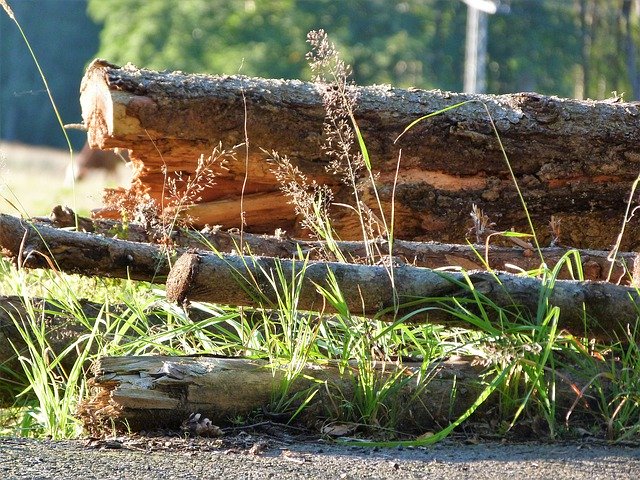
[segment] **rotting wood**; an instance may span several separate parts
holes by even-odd
[[[64,354],[59,360],[60,367],[69,372],[77,361],[77,352],[84,351],[86,346],[86,337],[92,329],[87,324],[92,325],[98,319],[109,319],[126,318],[133,314],[129,306],[122,304],[104,304],[82,299],[73,299],[67,307],[59,302],[37,298],[29,298],[14,296],[0,296],[0,382],[3,386],[0,390],[0,408],[13,405],[15,400],[15,396],[23,386],[16,381],[20,378],[25,379],[18,355],[29,356],[28,348],[17,326],[30,332],[30,321],[36,321],[43,324],[49,359],[57,358],[71,345],[77,343],[77,348]],[[211,312],[191,307],[187,312],[175,312],[176,308],[165,303],[160,305],[156,304],[145,311],[143,324],[147,328],[162,328],[166,323],[169,315],[186,315],[190,324],[199,323],[212,318]],[[217,320],[210,325],[202,325],[201,330],[219,335],[226,333],[231,327],[227,323]],[[98,353],[97,345],[105,335],[111,335],[105,331],[110,322],[99,322],[96,332],[98,342],[94,342],[89,353],[93,355]],[[16,385],[16,391],[12,393],[11,389],[6,387]],[[252,321],[251,317],[247,316],[246,321]]]
[[[285,364],[275,367],[267,361],[203,356],[192,357],[142,356],[138,357],[103,357],[96,364],[91,397],[80,407],[79,414],[88,430],[98,432],[115,425],[136,431],[154,428],[178,428],[191,413],[199,413],[218,425],[226,425],[239,415],[244,416],[260,409],[268,412],[278,397],[289,365]],[[423,432],[446,425],[457,418],[473,404],[482,390],[478,377],[487,369],[470,357],[453,357],[435,363],[419,376],[421,364],[409,363],[401,366],[406,383],[399,393],[379,400],[385,406],[381,410],[379,421],[384,422],[384,414],[397,415],[397,428],[405,432]],[[322,365],[306,364],[289,389],[289,400],[297,392],[310,392],[309,387],[318,391],[297,419],[312,427],[319,427],[325,419],[340,418],[342,405],[355,402],[356,365],[352,364],[343,371],[334,363]],[[558,412],[566,412],[576,398],[576,393],[589,379],[579,380],[577,390],[572,389],[574,380],[568,375],[558,375],[556,398]],[[398,373],[398,364],[377,362],[375,368],[380,378],[389,378]],[[477,408],[478,414],[487,414],[495,405],[489,401]],[[292,413],[307,396],[303,394],[284,413]]]
[[[335,259],[327,250],[325,242],[293,239],[284,235],[272,236],[226,231],[218,228],[194,229],[177,228],[168,233],[164,230],[155,231],[137,223],[123,224],[114,220],[77,217],[66,207],[56,206],[50,217],[33,219],[39,223],[44,223],[57,227],[75,227],[77,220],[79,228],[83,231],[112,236],[116,233],[134,242],[170,243],[175,247],[184,249],[215,250],[226,253],[249,253],[260,256],[287,258],[297,258],[299,250],[311,260]],[[507,247],[492,245],[487,249],[482,245],[445,244],[434,242],[418,242],[395,240],[391,254],[394,259],[412,265],[430,268],[453,267],[458,266],[468,270],[481,270],[485,268],[483,261],[488,260],[489,267],[499,270],[507,270],[510,265],[526,271],[540,268],[540,256],[530,248]],[[611,264],[608,259],[609,252],[585,249],[578,251],[585,280],[607,280]],[[614,266],[610,280],[616,283],[627,284],[640,268],[636,263],[637,252],[620,252]],[[367,256],[367,246],[364,242],[350,241],[337,241],[336,245],[346,260],[361,264]],[[560,247],[545,247],[540,252],[547,265],[552,269],[570,249]],[[376,239],[368,245],[375,254],[374,262],[383,261],[389,256],[389,242],[383,239]],[[576,278],[575,263],[572,258],[573,273],[566,267],[562,268],[559,278],[568,279]]]
[[[499,229],[528,232],[527,222],[484,107],[490,112],[541,239],[549,238],[547,225],[552,215],[561,221],[563,243],[578,247],[608,249],[619,232],[628,195],[640,163],[640,110],[637,103],[571,100],[526,93],[493,96],[375,87],[357,87],[358,105],[355,114],[379,179],[381,201],[388,214],[399,150],[403,149],[395,197],[395,238],[463,242],[473,204],[480,206]],[[245,143],[245,125],[249,140],[248,156],[241,146],[235,159],[228,157],[224,166],[215,167],[215,185],[199,193],[201,223],[222,224],[226,227],[240,226],[240,196],[267,195],[269,205],[248,202],[246,231],[272,232],[276,226],[296,233],[300,224],[280,193],[263,149],[288,156],[306,176],[333,187],[339,200],[348,202],[350,193],[323,168],[328,163],[321,146],[324,113],[319,86],[311,83],[230,76],[217,77],[141,70],[131,66],[121,68],[98,59],[89,66],[82,83],[81,104],[91,146],[103,148],[120,147],[131,149],[136,171],[130,192],[138,199],[147,194],[159,201],[166,188],[166,172],[192,176],[200,154],[208,155],[220,142],[226,149]],[[356,238],[357,224],[343,208],[336,212],[334,225],[344,239]],[[396,138],[410,122],[424,115],[466,101],[464,105],[420,123],[394,144]],[[629,226],[620,247],[631,251],[640,245],[640,229]],[[235,221],[219,206],[231,204],[237,211]],[[365,193],[364,198],[373,208],[373,197]],[[201,214],[209,208],[212,216]]]
[[[335,311],[319,289],[334,291],[330,278],[334,277],[342,299],[352,314],[389,320],[395,320],[407,314],[406,321],[438,323],[450,326],[475,327],[439,307],[454,298],[473,311],[476,303],[475,295],[482,295],[496,306],[513,313],[513,322],[528,318],[535,324],[541,294],[545,287],[539,279],[500,272],[446,272],[406,265],[360,265],[326,262],[304,262],[261,257],[184,253],[173,266],[166,280],[167,299],[175,301],[201,301],[238,305],[257,305],[259,301],[265,308],[275,305],[283,287],[278,287],[277,269],[281,269],[283,278],[292,279],[304,269],[297,300],[298,309],[331,313]],[[559,308],[558,328],[566,330],[576,336],[608,340],[625,339],[629,331],[636,332],[640,295],[636,289],[603,282],[584,282],[557,280],[548,296],[549,305]],[[483,305],[486,312],[495,322],[496,332],[502,331],[504,318],[498,317],[489,305]],[[417,299],[418,303],[402,306]]]

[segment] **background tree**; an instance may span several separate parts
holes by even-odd
[[[324,28],[353,67],[355,81],[360,84],[389,83],[399,86],[461,90],[467,8],[462,2],[449,0],[357,0],[346,2],[327,0],[191,0],[187,2],[172,0],[153,2],[142,0],[89,0],[89,12],[93,19],[104,24],[99,55],[116,62],[132,62],[141,66],[213,73],[241,73],[271,77],[309,78],[304,58],[307,48],[304,41],[307,30]],[[510,0],[510,14],[490,16],[488,92],[502,93],[526,90],[555,95],[600,98],[609,96],[613,90],[627,93],[626,99],[637,97],[639,85],[635,47],[638,41],[638,2],[631,0]]]
[[[305,42],[307,31],[324,28],[340,49],[345,59],[353,66],[356,83],[391,83],[400,86],[415,86],[460,89],[464,43],[465,5],[447,0],[408,1],[390,0],[357,0],[348,2],[296,0],[256,1],[201,0],[148,2],[144,0],[115,0],[108,2],[90,0],[88,11],[94,20],[103,24],[99,56],[121,63],[131,62],[148,68],[231,74],[237,72],[268,77],[309,78],[305,57],[308,47]]]
[[[96,55],[119,64],[131,63],[150,68],[221,74],[236,74],[305,79],[311,78],[305,60],[307,31],[324,28],[354,70],[354,80],[359,84],[387,83],[402,87],[436,88],[462,91],[467,6],[459,0],[152,0],[10,0],[42,64],[66,123],[79,122],[78,88],[84,66]],[[624,93],[624,100],[640,99],[640,78],[637,54],[640,39],[639,0],[502,0],[510,6],[510,13],[490,15],[487,82],[489,94],[528,91],[571,97],[600,99]],[[39,79],[17,30],[7,17],[0,14],[0,138],[60,146],[64,144]],[[85,11],[98,25],[92,24]]]
[[[293,0],[252,1],[204,0],[179,1],[113,0],[107,2],[90,0],[88,10],[93,19],[104,24],[100,37],[100,50],[98,55],[111,61],[124,63],[128,62],[154,69],[176,69],[189,72],[234,73],[240,71],[244,74],[292,77],[298,76],[304,65],[306,26],[300,23],[302,12],[298,11]]]
[[[637,47],[640,36],[639,21],[639,2],[631,0],[575,0],[578,15],[580,54],[580,61],[576,66],[576,97],[602,98],[611,96],[612,92],[623,93],[626,100],[640,99],[640,79],[638,75],[637,56]]]
[[[98,47],[98,26],[91,22],[85,13],[86,3],[74,1],[44,0],[9,1],[29,40],[45,74],[63,120],[68,123],[80,122],[81,111],[78,99],[80,82],[85,67]],[[64,148],[67,144],[56,119],[46,91],[35,65],[17,28],[4,11],[0,8],[0,139],[33,144],[43,144]],[[81,132],[71,130],[70,134],[75,147],[80,148],[85,140]]]
[[[575,68],[580,62],[579,37],[580,33],[576,20],[575,10],[570,4],[562,6],[557,3],[534,1],[513,1],[509,15],[494,15],[490,17],[488,55],[488,91],[494,93],[503,93],[519,91],[531,91],[568,97],[574,97]]]

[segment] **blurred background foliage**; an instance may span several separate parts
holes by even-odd
[[[140,67],[218,74],[241,74],[267,77],[308,79],[310,74],[305,61],[307,31],[324,28],[353,68],[355,82],[361,85],[387,83],[397,86],[462,91],[467,6],[460,0],[34,0],[9,0],[33,42],[48,79],[67,79],[53,92],[60,103],[76,104],[64,118],[64,122],[79,122],[78,89],[83,67],[96,55],[118,64],[132,63]],[[488,35],[487,93],[530,91],[567,97],[603,99],[624,92],[624,100],[640,99],[637,50],[640,45],[640,0],[501,0],[510,11],[489,16]],[[37,82],[37,76],[17,72],[30,62],[23,46],[7,46],[4,38],[15,37],[15,27],[2,18],[0,24],[3,57],[0,61],[0,108],[0,137],[34,135],[7,118],[21,92],[30,92],[28,82]],[[40,137],[61,135],[53,128],[36,126],[40,133],[34,143],[61,144],[59,140]],[[46,101],[40,94],[30,94],[39,101],[41,111]],[[73,56],[73,68],[59,59]]]
[[[145,0],[89,0],[88,11],[92,19],[102,25],[99,55],[117,63],[130,63],[156,69],[177,69],[189,72],[240,73],[270,77],[309,78],[304,58],[307,48],[304,37],[309,30],[321,28],[326,30],[353,68],[357,84],[390,83],[397,86],[461,91],[467,6],[459,0],[236,0],[149,1]],[[493,94],[527,90],[570,97],[578,95],[595,98],[608,95],[615,90],[637,99],[628,70],[628,60],[638,63],[636,58],[628,58],[627,35],[633,46],[638,45],[638,6],[636,0],[510,0],[509,13],[490,16],[488,42],[488,91]]]

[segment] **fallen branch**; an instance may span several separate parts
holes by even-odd
[[[394,320],[407,315],[406,320],[413,322],[421,321],[470,328],[474,326],[450,313],[443,305],[452,305],[451,300],[456,299],[472,310],[478,305],[474,295],[484,296],[483,307],[497,323],[493,326],[498,334],[504,327],[494,308],[488,302],[513,313],[513,320],[529,319],[535,326],[541,296],[546,288],[537,278],[517,276],[502,272],[442,272],[408,265],[386,266],[357,265],[340,263],[291,261],[271,258],[189,253],[185,253],[175,263],[166,280],[167,299],[181,302],[188,300],[238,305],[249,305],[270,307],[278,304],[277,300],[284,287],[279,285],[277,270],[281,268],[283,279],[299,278],[301,282],[297,303],[299,309],[331,313],[336,311],[319,289],[335,293],[334,286],[339,289],[339,296],[352,314]],[[559,308],[559,327],[577,336],[602,339],[625,338],[630,326],[632,332],[638,320],[639,293],[635,289],[602,282],[584,282],[557,280],[548,295],[548,304]]]
[[[181,301],[186,298],[233,305],[257,305],[255,286],[259,284],[265,303],[277,304],[274,292],[269,287],[269,277],[275,270],[276,258],[248,257],[235,255],[183,254],[170,272],[168,267],[178,253],[172,253],[163,246],[120,240],[87,233],[65,231],[43,225],[35,225],[11,216],[0,214],[0,243],[5,255],[12,256],[20,267],[35,268],[52,268],[71,273],[106,276],[163,283],[167,275],[167,293],[169,298]],[[402,302],[426,297],[463,298],[469,295],[468,289],[461,288],[458,282],[466,283],[465,274],[453,272],[446,273],[407,265],[395,265],[393,283],[389,276],[389,266],[376,266],[312,262],[308,266],[300,299],[300,309],[328,311],[325,298],[319,294],[313,282],[328,288],[326,276],[328,268],[334,273],[351,312],[356,315],[374,316],[386,309],[393,309],[396,297]],[[560,326],[576,335],[608,339],[625,337],[628,325],[633,326],[638,318],[635,303],[639,299],[636,289],[595,282],[558,281],[549,298],[551,305],[560,306]],[[477,290],[501,307],[512,309],[520,307],[534,319],[542,286],[540,280],[503,273],[471,272],[468,277]],[[462,324],[439,310],[412,316],[413,321],[427,321],[455,325]],[[286,278],[290,278],[294,265],[301,269],[302,261],[280,260]],[[399,315],[410,311],[404,308]],[[255,283],[247,283],[251,277]]]
[[[65,272],[93,276],[102,276],[162,283],[169,271],[169,265],[175,253],[166,247],[159,245],[133,242],[105,236],[59,229],[0,213],[0,247],[4,256],[12,258],[19,268],[47,268]]]
[[[328,250],[326,242],[294,239],[283,235],[271,236],[212,229],[195,230],[191,229],[175,229],[168,233],[164,231],[155,232],[137,223],[123,224],[114,220],[78,218],[79,228],[83,231],[112,236],[117,232],[134,242],[165,243],[170,242],[174,247],[183,249],[214,250],[226,253],[240,253],[282,258],[297,258],[299,250],[313,260],[336,259]],[[391,254],[394,259],[412,265],[430,268],[461,267],[467,270],[483,270],[485,258],[492,269],[507,270],[514,267],[527,271],[538,269],[540,265],[540,256],[530,248],[497,246],[491,245],[488,249],[483,245],[444,244],[435,242],[418,242],[395,240]],[[364,242],[352,241],[339,241],[335,244],[346,260],[354,263],[383,262],[389,257],[389,243],[383,239],[376,239],[367,246]],[[609,272],[609,252],[582,248],[578,253],[585,280],[606,280]],[[610,279],[617,283],[628,284],[635,275],[634,262],[638,255],[634,252],[620,252]],[[49,218],[36,218],[36,222],[58,227],[76,227],[76,217],[70,209],[56,206]],[[558,247],[544,247],[540,252],[549,268],[553,268],[571,249]],[[558,278],[575,279],[577,274],[575,258],[571,258],[572,271],[567,267],[563,267]],[[376,253],[374,259],[367,259],[367,249]]]

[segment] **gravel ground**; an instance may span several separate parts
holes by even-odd
[[[247,435],[242,446],[238,441],[230,443],[215,439],[180,439],[165,437],[151,439],[98,441],[42,441],[13,438],[0,438],[0,479],[16,479],[170,479],[342,479],[492,479],[635,479],[640,478],[640,448],[591,443],[521,444],[480,443],[471,444],[449,441],[427,448],[379,449],[330,445],[317,442],[280,442],[261,439]]]

